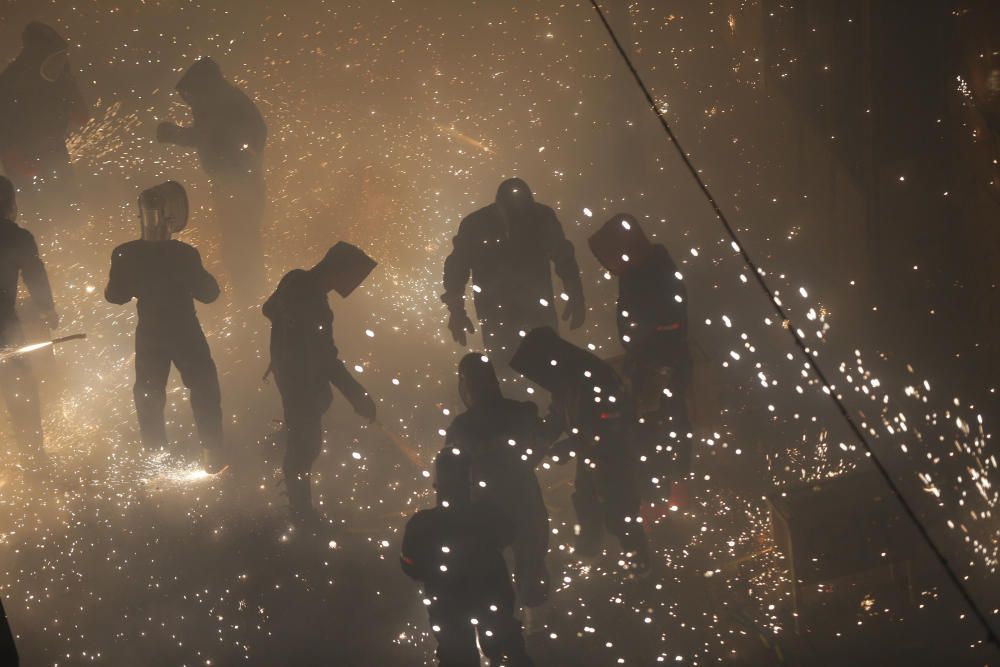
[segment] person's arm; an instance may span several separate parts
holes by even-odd
[[[524,461],[533,469],[547,456],[553,439],[549,437],[544,420],[540,418],[537,405],[529,401],[519,403],[517,410],[517,423],[516,432],[519,436],[516,446],[519,458]]]
[[[191,261],[190,272],[191,282],[190,286],[191,290],[191,296],[200,302],[208,304],[214,302],[218,297],[220,293],[220,289],[217,280],[205,269],[199,252],[195,248],[188,246],[191,250]]]
[[[184,147],[192,148],[196,148],[200,142],[200,133],[195,125],[184,127],[168,122],[162,122],[157,126],[156,137],[157,141],[161,143],[167,143]]]
[[[406,575],[414,580],[422,582],[426,580],[426,568],[423,542],[425,538],[422,530],[423,516],[419,511],[406,523],[400,554],[400,562],[401,568]]]
[[[35,305],[42,314],[49,328],[56,328],[58,324],[50,283],[44,264],[41,259],[33,235],[25,230],[22,250],[21,269],[22,277]]]
[[[133,288],[134,284],[128,268],[129,264],[127,254],[123,248],[119,247],[115,249],[112,255],[109,280],[105,290],[105,297],[108,302],[118,305],[122,305],[128,302],[136,295]]]
[[[370,422],[374,422],[376,418],[376,407],[374,401],[363,386],[358,382],[339,358],[337,349],[334,345],[332,353],[328,353],[332,358],[328,359],[329,367],[329,380],[349,402],[356,413]]]
[[[562,320],[569,320],[571,329],[579,328],[583,324],[585,317],[585,306],[582,282],[572,243],[566,238],[561,224],[553,211],[545,207],[545,218],[543,224],[543,241],[546,253],[553,264],[556,273],[562,282],[564,290],[569,298]]]
[[[443,280],[444,293],[441,298],[448,308],[449,312],[448,328],[456,342],[463,346],[467,344],[467,334],[475,332],[475,328],[465,309],[465,294],[466,286],[471,274],[472,251],[469,246],[468,217],[460,225],[458,233],[453,239],[453,250],[445,260]]]
[[[357,414],[370,422],[374,422],[376,418],[376,407],[374,401],[367,391],[354,377],[348,370],[342,360],[335,358],[331,362],[330,382],[343,394]]]

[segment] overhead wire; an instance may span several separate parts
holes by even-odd
[[[614,30],[597,0],[589,0],[614,46],[624,62],[667,136],[676,149],[682,161],[710,205],[716,217],[754,277],[757,285],[763,290],[776,313],[781,319],[798,349],[805,358],[809,367],[818,379],[885,482],[950,580],[985,631],[989,642],[1000,649],[1000,641],[996,632],[943,552],[936,544],[929,531],[906,498],[848,410],[813,354],[809,350],[786,311],[765,279],[764,274],[742,244],[737,233],[690,158],[681,145],[671,126]]]

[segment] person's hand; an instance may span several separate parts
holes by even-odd
[[[52,310],[41,313],[40,316],[42,321],[48,329],[53,330],[58,328],[60,320],[59,315],[53,310]]]
[[[177,143],[181,128],[174,123],[166,122],[162,122],[158,124],[156,132],[156,138],[159,143]]]
[[[454,340],[462,346],[467,346],[467,333],[475,333],[475,329],[473,323],[463,307],[450,310],[448,323],[448,327]]]
[[[352,406],[355,412],[370,423],[376,422],[376,406],[374,401],[367,392],[363,392],[352,400]]]
[[[568,301],[562,316],[563,321],[569,321],[569,326],[571,330],[579,329],[583,324],[585,317],[585,307],[582,293],[570,293]]]

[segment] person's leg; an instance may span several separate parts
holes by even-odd
[[[514,558],[514,569],[520,603],[529,608],[539,607],[547,601],[549,592],[550,578],[546,563],[549,544],[549,516],[538,483],[533,471],[529,471],[530,479],[523,480],[516,500],[515,516],[516,536],[512,547]]]
[[[293,514],[306,516],[314,514],[311,492],[311,470],[322,449],[323,432],[322,421],[323,412],[318,410],[305,410],[296,407],[286,408],[285,413],[287,440],[283,469],[290,507]]]
[[[137,330],[135,348],[135,383],[133,391],[141,438],[144,447],[153,449],[165,447],[167,443],[164,413],[166,398],[166,388],[171,362],[167,348]]]
[[[506,601],[486,609],[481,613],[477,627],[480,647],[490,662],[491,667],[533,667],[534,663],[527,653],[521,623],[514,615],[512,602]]]
[[[438,645],[436,652],[440,667],[479,667],[480,663],[479,650],[476,643],[476,627],[471,622],[472,614],[459,608],[453,608],[436,599],[428,608],[430,624]]]
[[[634,467],[629,465],[627,461],[615,460],[600,463],[598,471],[604,521],[607,530],[617,538],[622,549],[632,555],[630,561],[636,570],[648,570],[650,557],[647,537],[642,525],[637,520],[640,515],[641,498]]]
[[[600,551],[603,540],[602,513],[601,503],[596,482],[595,472],[588,463],[584,461],[582,457],[578,457],[576,475],[572,500],[576,514],[579,531],[576,541],[576,553],[581,556],[594,556]]]
[[[217,449],[223,446],[223,422],[221,404],[221,393],[217,370],[204,335],[199,331],[175,342],[173,361],[179,372],[183,383],[190,390],[190,401],[195,422],[202,446],[208,449]]]

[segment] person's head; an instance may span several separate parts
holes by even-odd
[[[453,449],[445,449],[438,454],[434,461],[435,475],[434,487],[436,491],[438,505],[453,506],[467,504],[471,501],[471,487],[468,465],[461,453]]]
[[[458,367],[459,381],[459,395],[468,409],[499,401],[502,397],[500,386],[493,364],[488,357],[478,352],[472,352],[465,355],[461,360]]]
[[[169,181],[145,190],[140,195],[138,201],[141,239],[153,241],[165,241],[170,239],[172,234],[180,232],[186,225],[188,217],[188,200],[183,187],[175,181]]]
[[[629,214],[617,214],[610,219],[588,239],[590,249],[605,269],[618,277],[633,267],[642,265],[651,255],[653,248],[636,218]]]
[[[39,65],[39,74],[46,81],[53,82],[59,79],[68,68],[68,43],[52,27],[37,21],[33,21],[26,26],[22,34],[23,53]]]
[[[327,292],[335,289],[343,298],[349,296],[367,277],[378,264],[359,248],[351,244],[341,241],[331,248],[320,262],[315,265],[310,271],[317,278],[322,289]]]
[[[532,191],[525,181],[519,178],[511,178],[502,182],[498,189],[496,196],[496,204],[505,213],[515,216],[530,213],[535,203]]]
[[[220,66],[210,57],[202,57],[193,63],[187,70],[178,82],[175,88],[184,101],[189,105],[193,107],[209,99],[225,86],[226,82]]]
[[[18,212],[16,201],[16,191],[12,182],[4,176],[0,176],[0,219],[5,219],[11,221],[16,219]]]

